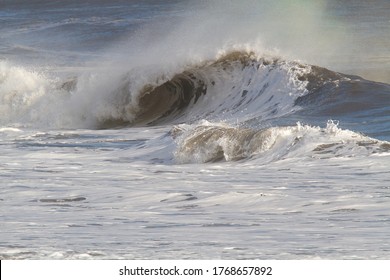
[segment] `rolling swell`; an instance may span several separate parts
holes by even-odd
[[[347,128],[364,133],[383,140],[390,140],[390,85],[382,83],[369,81],[357,76],[352,76],[336,73],[320,67],[312,67],[312,71],[303,78],[309,81],[307,86],[308,94],[298,97],[295,101],[295,105],[304,108],[296,113],[294,117],[298,119],[310,119],[312,123],[317,124],[321,123],[325,119],[337,119]]]
[[[316,114],[337,116],[344,114],[354,114],[360,111],[364,111],[368,109],[380,108],[384,106],[389,105],[390,85],[382,83],[369,81],[357,76],[346,75],[335,72],[316,66],[312,66],[310,73],[301,76],[300,79],[308,82],[307,87],[309,93],[296,99],[295,104],[300,106],[304,106],[307,112],[309,108],[317,107]]]

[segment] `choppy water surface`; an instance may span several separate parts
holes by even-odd
[[[320,1],[310,4],[265,1],[258,3],[247,1],[224,6],[218,1],[197,5],[183,1],[67,1],[51,3],[44,1],[1,1],[0,6],[0,198],[1,207],[0,257],[4,259],[220,259],[262,258],[267,259],[389,259],[390,247],[387,236],[390,228],[390,88],[387,69],[389,53],[386,47],[389,13],[388,1],[374,1],[370,9],[344,1]],[[356,24],[374,32],[368,33],[356,28]]]

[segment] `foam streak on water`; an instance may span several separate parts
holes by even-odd
[[[349,156],[332,157],[319,154],[315,157],[292,157],[264,165],[255,162],[176,165],[168,157],[164,159],[155,144],[155,137],[161,137],[161,129],[142,129],[114,131],[51,131],[39,133],[28,131],[7,131],[1,143],[3,153],[1,166],[2,188],[1,194],[2,212],[2,258],[240,258],[387,258],[390,245],[385,242],[390,223],[387,212],[389,196],[388,153],[357,157]],[[141,158],[136,155],[143,149]]]

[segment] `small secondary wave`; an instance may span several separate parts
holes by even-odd
[[[177,143],[175,154],[176,161],[180,163],[199,163],[223,161],[255,160],[261,163],[266,163],[288,158],[301,157],[321,158],[342,157],[352,157],[365,156],[378,153],[390,152],[390,143],[374,139],[349,130],[338,129],[338,124],[329,120],[325,128],[315,127],[298,123],[294,126],[276,127],[261,129],[255,129],[234,127],[221,123],[217,124],[205,122],[192,126],[186,125],[176,126],[171,132]]]

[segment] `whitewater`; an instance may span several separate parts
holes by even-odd
[[[390,255],[388,235],[390,228],[390,67],[389,37],[390,7],[388,1],[378,0],[359,4],[346,1],[208,1],[112,1],[6,1],[0,3],[0,259],[388,259]]]

